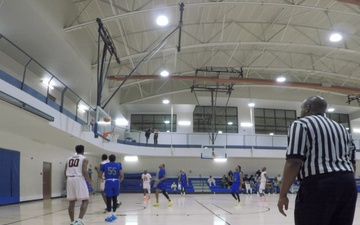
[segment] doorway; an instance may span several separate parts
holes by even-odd
[[[43,162],[43,199],[51,199],[51,178],[52,164],[48,162]]]

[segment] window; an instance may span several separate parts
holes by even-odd
[[[326,116],[331,119],[341,124],[350,132],[350,126],[349,115],[347,114],[331,113],[326,113]]]
[[[279,135],[287,135],[288,130],[291,124],[296,118],[296,111],[294,110],[271,109],[270,109],[256,108],[254,109],[255,125],[255,133],[258,134],[268,134],[273,133]]]
[[[221,131],[224,133],[238,133],[238,116],[237,107],[214,107],[214,113],[215,117],[214,119],[215,129],[215,133]],[[212,119],[213,111],[212,106],[196,106],[193,113],[193,132],[198,132],[211,133],[212,131],[213,117]]]
[[[171,114],[132,114],[131,117],[131,123],[130,125],[131,131],[144,131],[149,128],[152,128],[157,129],[161,132],[166,132],[171,131]],[[176,132],[177,124],[177,116],[173,114],[173,121],[172,132]]]

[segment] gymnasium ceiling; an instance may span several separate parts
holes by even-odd
[[[201,92],[195,97],[190,88],[194,85],[201,88],[232,87],[231,98],[300,101],[308,95],[319,94],[325,96],[333,104],[345,105],[349,94],[360,95],[360,8],[356,5],[330,0],[246,0],[242,1],[220,0],[183,0],[184,5],[181,38],[179,43],[180,1],[174,0],[61,0],[0,0],[0,33],[11,40],[52,72],[63,82],[82,97],[96,105],[96,75],[98,56],[98,24],[95,19],[100,18],[111,37],[121,63],[111,60],[102,100],[103,104],[114,93],[125,77],[129,76],[111,102],[111,107],[123,106],[131,111],[135,103],[144,108],[144,104],[161,104],[162,99],[169,98],[172,104],[210,104],[210,92]],[[162,27],[158,26],[155,21],[160,13],[169,17],[169,25]],[[328,39],[333,32],[342,33],[343,39],[338,42],[332,42]],[[168,79],[158,76],[164,68],[170,72]],[[235,70],[243,73],[210,72],[211,69],[225,71]],[[278,83],[274,80],[281,75],[286,78],[286,83]],[[223,104],[227,103],[227,94],[218,93],[219,99],[223,98]],[[359,106],[355,101],[353,110]],[[195,72],[200,69],[209,71]]]

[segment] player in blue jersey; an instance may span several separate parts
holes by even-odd
[[[172,206],[172,202],[166,190],[166,179],[167,177],[165,169],[165,164],[160,164],[159,166],[158,179],[155,181],[154,186],[156,187],[155,194],[156,198],[156,202],[152,205],[155,206],[159,206],[159,191],[162,191],[163,195],[167,198],[168,202],[168,206]]]
[[[233,174],[233,184],[231,186],[231,195],[235,198],[236,202],[235,205],[240,205],[240,195],[239,195],[241,187],[242,179],[241,167],[238,165],[237,167],[236,165],[235,172]]]
[[[184,195],[185,197],[185,191],[187,190],[184,188],[188,186],[188,179],[187,174],[186,174],[184,169],[183,168],[180,172],[179,178],[178,179],[178,183],[180,186],[180,191],[181,195]]]
[[[116,215],[115,214],[117,206],[117,196],[119,195],[120,187],[120,182],[124,179],[124,175],[121,164],[115,162],[116,158],[113,154],[109,156],[109,158],[110,162],[102,165],[100,169],[99,177],[100,179],[104,173],[105,177],[105,194],[107,202],[107,206],[108,216],[105,220],[107,222],[111,222],[117,219]],[[111,208],[111,202],[113,203]]]

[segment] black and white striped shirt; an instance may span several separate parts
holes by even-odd
[[[340,124],[330,119],[320,115],[310,115],[312,116],[307,116],[293,122],[290,128],[288,138],[288,144],[286,158],[299,158],[303,160],[303,164],[299,172],[299,179],[301,180],[307,177],[317,175],[336,172],[349,172],[354,171],[352,163],[355,163],[355,146],[348,131]]]

